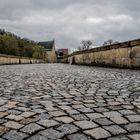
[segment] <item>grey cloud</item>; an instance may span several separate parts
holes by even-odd
[[[36,41],[55,39],[56,41],[56,47],[62,48],[67,47],[73,49],[77,47],[82,39],[89,39],[93,40],[94,44],[98,45],[102,44],[104,40],[111,39],[122,41],[128,40],[130,39],[139,38],[140,34],[140,27],[139,29],[140,21],[139,17],[140,13],[139,4],[140,6],[140,1],[136,0],[120,0],[23,0],[25,1],[19,0],[0,0],[0,28],[4,28],[9,31],[13,32],[22,37],[27,37]]]

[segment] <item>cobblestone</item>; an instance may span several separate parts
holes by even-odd
[[[73,134],[68,136],[68,139],[71,140],[92,140],[90,138],[86,138],[88,137],[83,134],[80,134],[76,133],[78,134]]]
[[[67,140],[65,139],[74,140],[106,139],[109,140],[139,140],[140,126],[140,70],[128,70],[105,68],[82,66],[77,66],[61,64],[36,64],[34,65],[10,65],[0,66],[0,135],[1,139],[12,140],[49,140]]]
[[[129,115],[127,116],[126,117],[132,122],[140,122],[140,115]]]
[[[119,116],[117,117],[122,116],[119,112],[115,111],[111,111],[109,112],[104,112],[104,115],[109,118],[110,118],[114,117]]]
[[[43,136],[36,134],[38,135],[35,135],[27,139],[28,140],[49,140],[49,139]]]
[[[58,125],[58,122],[57,122],[53,120],[47,120],[49,119],[45,120],[41,120],[37,123],[46,127],[52,127]]]
[[[12,120],[18,121],[23,119],[25,119],[21,116],[11,114],[9,115],[5,118]]]
[[[95,123],[91,121],[85,121],[87,120],[83,121],[78,121],[74,122],[77,126],[83,129],[86,129],[93,128],[97,127],[97,123],[96,125]]]
[[[113,122],[106,118],[100,118],[93,120],[103,126],[108,125],[114,124],[113,123]]]
[[[16,130],[11,130],[11,131],[4,135],[3,138],[5,138],[9,140],[22,140],[28,136],[27,134],[15,131]]]
[[[88,114],[86,114],[91,120],[95,120],[94,119],[105,117],[101,114],[97,113],[92,113]]]
[[[58,131],[59,129],[62,133],[67,134],[71,134],[78,131],[79,129],[79,128],[71,124],[63,124],[63,125],[57,128]]]
[[[37,132],[35,131],[41,130],[44,128],[34,123],[30,123],[32,124],[27,125],[23,128],[20,130],[23,132],[31,134]]]
[[[54,118],[55,120],[65,123],[70,123],[74,121],[71,117],[63,116],[65,117],[58,117]]]
[[[7,128],[20,129],[22,126],[23,128],[23,125],[18,123],[14,121],[9,121],[5,123],[4,122],[4,126],[9,127]]]
[[[8,128],[1,126],[0,127],[0,136],[7,132],[8,130]]]
[[[140,134],[134,134],[127,136],[133,140],[140,140]]]
[[[50,129],[46,129],[46,130],[40,132],[40,134],[48,138],[48,139],[55,140],[56,140],[64,136],[64,134],[51,128]]]
[[[76,114],[71,116],[76,120],[80,121],[81,120],[88,120],[88,118],[83,114]]]
[[[127,124],[128,122],[126,119],[120,116],[113,116],[115,117],[111,117],[110,119],[117,124]]]
[[[126,133],[128,132],[120,127],[121,126],[116,125],[112,125],[110,126],[103,127],[111,133],[111,134],[116,135]]]
[[[5,112],[0,112],[0,118],[2,118],[7,115],[9,114]]]
[[[54,112],[49,112],[49,114],[56,117],[65,115],[67,114],[61,111],[52,111]]]
[[[118,136],[109,138],[106,140],[131,140],[129,138],[125,136],[120,135]]]
[[[140,132],[140,123],[131,123],[129,124],[124,126],[124,128],[130,132]]]
[[[94,129],[84,131],[86,134],[91,135],[93,138],[97,139],[101,139],[106,138],[112,135],[108,134],[110,133],[108,132],[102,128],[96,128]]]
[[[35,115],[35,113],[30,111],[28,111],[21,114],[21,116],[25,118],[31,117],[31,116]]]

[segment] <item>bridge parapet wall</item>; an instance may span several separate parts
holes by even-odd
[[[6,64],[30,64],[43,63],[44,61],[39,59],[35,59],[22,57],[15,56],[7,55],[0,54],[0,65],[3,64],[3,65]]]
[[[134,40],[121,43],[104,46],[87,50],[80,51],[74,52],[75,53],[69,55],[68,57],[63,60],[63,62],[67,62],[71,64],[91,65],[102,66],[107,66],[125,68],[140,68],[140,39],[136,39],[138,40]]]

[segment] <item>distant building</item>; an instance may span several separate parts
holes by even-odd
[[[38,45],[43,46],[45,50],[46,54],[44,54],[44,58],[46,62],[51,63],[56,63],[57,61],[57,57],[55,48],[55,44],[54,39],[53,41],[39,42]]]
[[[67,48],[65,49],[58,49],[57,52],[57,59],[62,59],[68,55],[68,49]]]

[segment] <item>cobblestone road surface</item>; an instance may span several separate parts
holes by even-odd
[[[0,140],[6,139],[9,140],[20,140],[24,139],[33,140],[84,140],[98,139],[119,140],[127,140],[131,139],[136,140],[140,140],[140,71],[132,70],[124,70],[104,68],[81,66],[75,66],[59,64],[43,64],[39,65],[22,65],[0,66],[0,136]]]

